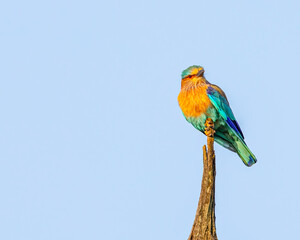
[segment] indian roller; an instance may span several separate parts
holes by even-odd
[[[256,158],[246,145],[242,131],[230,107],[227,97],[221,88],[208,82],[204,75],[204,67],[194,65],[182,71],[181,90],[178,96],[178,102],[185,118],[190,123],[197,129],[203,133],[205,133],[205,123],[208,118],[211,118],[214,123],[214,128],[215,132],[214,139],[217,143],[230,150],[237,153],[246,166],[250,166],[257,162]]]

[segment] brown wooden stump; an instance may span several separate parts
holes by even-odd
[[[206,125],[205,133],[207,137],[207,150],[205,144],[203,147],[203,175],[202,180],[201,191],[197,209],[195,218],[191,233],[188,240],[217,240],[215,221],[215,179],[216,173],[215,164],[214,141],[214,125],[213,121],[209,117],[206,121],[205,127]]]

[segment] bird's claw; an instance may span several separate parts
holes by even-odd
[[[204,132],[206,136],[211,137],[213,137],[215,132],[215,130],[211,128],[209,129],[206,128]]]
[[[205,132],[204,130],[205,135],[209,137],[213,137],[215,132],[214,128],[213,130],[214,126],[214,123],[211,118],[208,118],[205,123]]]

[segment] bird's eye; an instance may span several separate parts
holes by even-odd
[[[191,75],[188,75],[184,78],[187,79],[194,77]]]

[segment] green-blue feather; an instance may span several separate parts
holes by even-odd
[[[186,69],[182,72],[181,77],[184,78],[192,73],[193,70],[196,69],[202,68],[202,67],[198,65],[195,65],[191,66]]]
[[[254,164],[257,160],[244,141],[243,134],[235,118],[227,100],[217,91],[211,87],[207,87],[207,94],[213,105],[216,108],[222,119],[226,123],[225,127],[228,131],[221,132],[216,131],[216,136],[215,140],[222,145],[227,148],[233,151],[236,151],[245,164],[245,165],[250,166]]]

